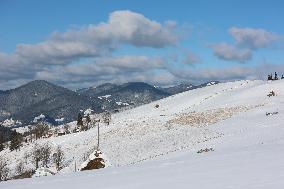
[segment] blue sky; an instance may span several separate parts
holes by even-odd
[[[266,77],[267,72],[277,71],[284,72],[283,63],[283,43],[284,27],[282,23],[284,2],[280,0],[261,1],[251,0],[184,1],[180,0],[174,1],[155,1],[145,0],[141,1],[127,0],[78,1],[66,0],[57,1],[53,0],[46,1],[26,0],[0,0],[0,68],[0,89],[12,88],[35,79],[44,79],[73,89],[108,82],[146,81],[154,84],[169,85],[183,81],[197,83],[212,80],[218,80],[223,81],[241,79],[262,79]],[[116,24],[111,24],[111,14],[121,19],[112,18]],[[101,27],[102,23],[109,26]],[[122,28],[117,28],[118,24]]]

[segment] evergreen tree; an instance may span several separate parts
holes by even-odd
[[[11,151],[16,150],[20,148],[22,144],[23,138],[22,134],[15,132],[17,131],[12,131],[10,138],[10,145],[9,147]]]
[[[278,80],[278,76],[276,72],[275,73],[274,80]]]
[[[4,142],[4,135],[1,131],[0,136],[0,153],[3,149],[4,151],[5,146],[4,145],[5,140]]]
[[[77,126],[81,128],[83,127],[83,118],[81,114],[79,112],[77,120]]]
[[[90,115],[88,113],[86,117],[87,129],[89,129],[89,125],[91,121]]]

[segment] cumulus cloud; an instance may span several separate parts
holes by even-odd
[[[53,81],[53,77],[64,80],[64,75],[78,75],[77,81],[80,81],[79,75],[89,74],[108,75],[113,74],[135,72],[140,69],[142,71],[154,69],[163,69],[164,65],[164,61],[160,57],[130,56],[112,57],[114,52],[119,50],[122,45],[128,45],[136,47],[146,47],[156,49],[163,48],[176,45],[179,39],[178,35],[175,30],[177,26],[174,21],[167,21],[160,23],[145,17],[144,15],[126,10],[112,12],[106,22],[102,22],[98,24],[93,24],[76,29],[67,30],[66,32],[54,32],[44,41],[34,44],[18,44],[13,53],[9,54],[0,53],[0,81],[2,86],[9,80],[30,80],[38,78],[45,78]],[[85,63],[81,64],[82,59]],[[124,77],[128,77],[127,73]]]
[[[195,69],[195,67],[186,65],[192,65],[202,62],[199,56],[187,51],[181,50],[179,52],[183,56],[168,57],[170,58],[138,55],[122,55],[118,56],[121,46],[125,45],[137,48],[144,47],[155,49],[159,49],[172,46],[177,50],[179,45],[180,35],[177,30],[177,23],[174,21],[166,21],[162,23],[147,18],[141,14],[129,11],[115,11],[110,14],[107,21],[98,24],[85,26],[78,29],[72,29],[65,32],[54,32],[44,41],[34,44],[18,44],[14,52],[10,54],[0,53],[0,89],[5,89],[15,87],[29,81],[36,79],[43,79],[72,88],[85,87],[106,82],[116,82],[141,81],[148,82],[153,84],[158,83],[164,85],[168,85],[180,80],[187,80],[193,82],[198,82],[210,80],[243,79],[248,75],[255,78],[254,70],[241,67],[236,67],[232,69]],[[235,44],[219,43],[210,46],[217,57],[224,60],[245,62],[251,59],[253,50],[269,46],[276,40],[276,36],[272,33],[260,29],[240,28],[232,27],[229,32],[235,40]],[[179,67],[186,68],[180,70]]]
[[[263,29],[247,28],[231,27],[229,30],[230,35],[234,38],[237,44],[243,46],[254,49],[267,47],[280,38],[279,37],[277,34],[267,31]]]
[[[278,34],[262,29],[249,28],[231,27],[228,31],[230,35],[234,38],[235,42],[234,44],[221,43],[209,46],[213,49],[214,55],[220,59],[231,61],[235,61],[244,63],[251,59],[252,59],[252,55],[254,50],[256,50],[260,48],[266,48],[270,46],[281,39],[281,38]]]
[[[116,11],[111,13],[107,22],[96,25],[90,25],[77,30],[72,30],[62,33],[54,32],[48,40],[37,44],[18,44],[14,53],[29,61],[38,63],[53,64],[65,64],[77,58],[85,57],[104,56],[114,51],[119,45],[128,44],[139,47],[144,47],[161,48],[175,44],[178,39],[177,35],[172,31],[175,26],[174,21],[167,21],[165,25],[149,19],[140,14],[129,11]]]
[[[145,80],[150,81],[152,77],[148,77],[151,75],[156,75],[162,73],[166,68],[166,62],[161,58],[157,57],[135,56],[130,56],[108,57],[103,57],[91,59],[86,60],[86,62],[79,64],[58,65],[54,65],[44,69],[36,73],[35,79],[41,79],[63,84],[68,86],[70,82],[73,85],[78,85],[78,83],[114,82],[129,81],[133,80],[136,81],[141,81]]]
[[[252,53],[250,49],[241,49],[234,46],[230,45],[226,43],[221,43],[219,44],[211,45],[212,50],[213,48],[214,55],[218,57],[220,59],[231,61],[235,61],[244,62],[250,60],[252,57]]]

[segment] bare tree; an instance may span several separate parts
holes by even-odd
[[[3,158],[5,157],[0,156],[0,182],[3,181],[7,180],[9,172],[9,168],[7,167],[7,163],[6,159]]]
[[[47,143],[43,146],[42,147],[42,152],[41,150],[42,156],[42,162],[44,167],[47,167],[48,163],[50,159],[51,153],[51,146]]]
[[[59,132],[59,128],[56,127],[54,130],[54,135],[57,135]]]
[[[32,158],[35,165],[36,169],[39,168],[39,163],[42,162],[42,166],[47,167],[48,163],[50,159],[51,153],[51,146],[47,143],[43,145],[41,145],[35,144],[34,150],[33,150],[32,154]]]
[[[87,130],[91,128],[90,127],[91,119],[89,114],[87,114],[86,118],[85,118],[87,126]]]
[[[34,135],[33,131],[33,127],[32,126],[28,126],[28,136],[30,137],[27,137],[28,141],[31,142],[33,141],[33,133]]]
[[[22,175],[25,171],[25,169],[24,164],[21,160],[18,165],[17,163],[16,170],[17,175]]]
[[[111,120],[111,116],[110,112],[107,111],[103,113],[103,122],[107,124],[108,126]]]
[[[70,126],[67,124],[65,124],[63,128],[64,128],[65,135],[66,134],[70,134],[71,133],[70,130]]]
[[[32,131],[32,132],[35,136],[37,140],[38,139],[48,134],[49,128],[49,126],[47,124],[43,123],[39,123],[36,125],[35,126]]]
[[[40,146],[37,144],[36,143],[34,149],[32,153],[32,157],[33,161],[35,164],[36,169],[40,168],[39,167],[39,162],[41,161],[42,157],[41,146]]]
[[[56,166],[57,171],[61,170],[62,169],[64,160],[65,160],[64,153],[60,146],[58,146],[54,154],[53,155],[53,160]]]
[[[25,150],[23,159],[25,163],[26,165],[28,162],[28,158],[32,155],[28,152],[26,151]]]

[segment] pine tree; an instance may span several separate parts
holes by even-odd
[[[4,135],[1,131],[0,133],[0,153],[3,149],[4,151],[5,146],[4,145],[5,140],[4,142]]]
[[[3,143],[0,143],[0,152],[4,150],[5,147]]]
[[[10,147],[9,147],[11,151],[16,150],[20,148],[22,144],[23,138],[22,134],[15,132],[17,131],[12,131],[10,138]]]
[[[87,129],[89,129],[89,125],[91,121],[91,120],[89,113],[86,117]]]
[[[79,112],[77,120],[77,126],[80,127],[81,131],[84,125],[83,124],[83,118],[81,114]]]
[[[276,72],[275,73],[274,80],[278,80],[278,76]]]

